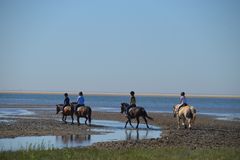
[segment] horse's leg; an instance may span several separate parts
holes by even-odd
[[[191,127],[192,119],[188,119],[189,127],[190,131],[191,129]]]
[[[131,119],[129,117],[129,124],[130,124],[132,128],[134,128],[131,122]]]
[[[67,116],[65,116],[65,123],[67,123],[66,118],[67,120]]]
[[[66,119],[66,115],[65,117],[64,114],[62,118],[63,122],[67,123]]]
[[[89,125],[91,125],[91,114],[89,114],[88,117]]]
[[[187,129],[186,118],[183,118],[183,124],[185,129]]]
[[[130,118],[129,123],[132,128],[134,128],[132,124],[132,122]]]
[[[136,117],[137,121],[137,125],[136,128],[138,128],[139,122],[139,117]]]
[[[80,124],[80,116],[77,116],[78,127]]]
[[[71,115],[72,121],[71,125],[72,124],[73,125],[74,124],[73,120],[74,122],[73,114]]]
[[[87,125],[87,121],[88,119],[86,115],[85,120],[85,125]]]
[[[125,128],[126,128],[127,125],[129,121],[129,118],[126,122],[124,129]]]
[[[149,128],[147,120],[145,116],[143,118],[146,124],[147,128]]]
[[[180,117],[178,115],[177,118],[178,128],[176,129],[180,129]]]

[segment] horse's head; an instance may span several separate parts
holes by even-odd
[[[175,118],[177,113],[176,112],[176,105],[174,105],[173,108],[173,115]]]
[[[71,102],[70,105],[72,107],[76,107],[78,105],[77,102]]]
[[[119,113],[124,113],[129,105],[130,104],[125,103],[121,103],[120,109],[121,107],[121,112]]]
[[[60,106],[62,106],[58,104],[57,106],[56,104],[56,114],[58,114],[61,110]]]

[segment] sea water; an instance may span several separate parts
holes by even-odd
[[[228,98],[205,97],[187,97],[189,104],[193,106],[197,109],[198,114],[205,114],[219,117],[220,119],[239,120],[240,118],[240,98],[234,98],[226,97]],[[1,107],[6,107],[10,105],[22,105],[25,107],[29,105],[37,105],[35,106],[41,105],[42,107],[46,106],[50,109],[55,110],[55,104],[63,103],[64,97],[63,95],[55,94],[0,94],[0,103]],[[106,112],[120,112],[120,104],[123,102],[129,102],[129,96],[119,96],[113,95],[115,96],[95,95],[85,95],[85,105],[90,105],[93,111]],[[179,97],[169,96],[137,96],[136,94],[137,105],[145,108],[149,112],[159,112],[172,113],[172,109],[173,105],[179,103]],[[71,102],[75,102],[77,98],[77,95],[70,95],[69,97]]]

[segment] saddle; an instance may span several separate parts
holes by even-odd
[[[81,111],[85,110],[85,106],[80,106],[77,108],[77,112],[81,112]]]
[[[187,106],[189,107],[191,107],[187,105],[189,104],[184,104],[182,105],[178,104],[176,108],[176,112],[177,112],[181,111],[179,110]]]
[[[71,106],[67,106],[65,107],[64,108],[64,112],[71,111]]]
[[[134,113],[133,113],[136,108],[137,107],[131,107],[128,112],[128,115],[132,117],[134,117]]]
[[[130,113],[133,109],[133,107],[131,107],[128,112]]]

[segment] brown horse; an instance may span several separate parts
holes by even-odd
[[[57,104],[56,107],[56,114],[58,114],[61,110],[62,112],[62,122],[63,120],[66,124],[67,123],[66,118],[67,120],[67,116],[71,116],[72,120],[72,123],[70,124],[75,124],[73,123],[74,119],[73,116],[74,112],[74,108],[72,106],[68,106],[64,107],[64,111],[63,108],[64,105],[63,104]]]
[[[129,108],[129,104],[127,103],[121,103],[121,111],[122,115],[125,111],[125,114],[127,111],[127,120],[125,125],[125,129],[129,121],[129,124],[133,127],[131,123],[131,119],[136,118],[137,122],[137,124],[136,128],[138,128],[139,122],[139,117],[143,117],[144,120],[146,124],[147,128],[149,128],[148,123],[146,118],[151,119],[149,120],[153,120],[153,118],[149,117],[147,114],[147,113],[143,107],[132,107],[129,111],[128,113],[127,110],[128,106]]]
[[[77,117],[77,121],[79,126],[80,124],[80,117],[85,117],[86,120],[85,121],[86,126],[87,124],[87,119],[89,123],[90,126],[91,124],[91,118],[92,110],[90,106],[80,106],[76,109],[78,110],[75,110],[75,114]],[[72,106],[75,108],[76,108],[77,104],[76,102],[72,102],[71,105]]]
[[[174,117],[177,117],[178,127],[179,130],[180,126],[180,120],[182,120],[182,124],[184,125],[185,129],[187,128],[187,124],[186,121],[188,122],[188,126],[190,130],[192,126],[192,125],[194,122],[196,118],[196,109],[194,107],[190,106],[184,106],[179,109],[179,105],[175,105],[174,107],[173,105],[173,111]]]

